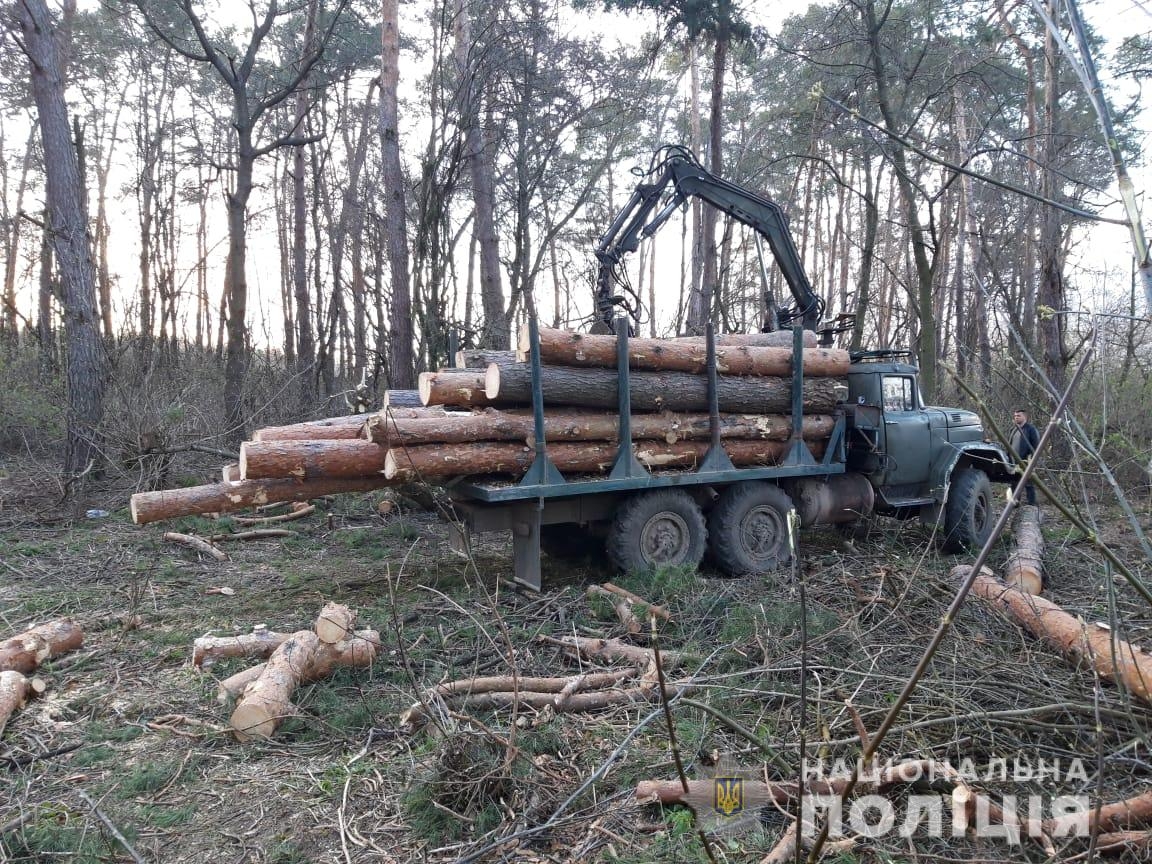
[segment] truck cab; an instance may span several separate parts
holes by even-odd
[[[991,482],[1012,482],[1014,470],[1012,460],[1000,446],[986,442],[979,416],[968,410],[926,405],[920,391],[917,367],[897,359],[899,352],[861,352],[849,369],[849,394],[846,406],[846,458],[848,471],[865,475],[875,492],[875,512],[899,518],[917,517],[942,529],[945,548],[953,551],[981,546],[994,522],[994,499]]]

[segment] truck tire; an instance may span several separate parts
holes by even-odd
[[[990,481],[985,471],[974,468],[963,468],[952,476],[944,511],[944,532],[943,549],[948,552],[973,551],[980,548],[990,535],[994,522],[994,498]]]
[[[615,566],[626,572],[647,572],[661,566],[698,566],[706,549],[707,531],[703,514],[694,500],[683,490],[661,489],[635,495],[625,500],[617,509],[606,544],[609,557]]]
[[[756,481],[732,485],[724,491],[709,516],[709,532],[712,554],[719,569],[728,576],[740,576],[770,572],[788,563],[792,554],[788,534],[788,513],[793,510],[793,501],[782,489],[770,483]]]
[[[595,549],[593,537],[586,527],[571,523],[566,524],[553,524],[541,526],[540,534],[541,550],[552,559],[572,561],[580,560],[594,553]]]

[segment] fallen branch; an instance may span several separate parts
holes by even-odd
[[[655,615],[667,622],[671,622],[671,613],[663,606],[655,605],[633,593],[610,582],[605,582],[600,587],[604,590],[618,595],[627,599],[635,606],[642,608],[646,615]]]
[[[82,629],[68,617],[42,624],[0,642],[0,671],[12,670],[26,674],[32,672],[44,661],[81,647],[83,640]]]
[[[261,524],[271,524],[287,522],[305,518],[314,513],[316,509],[314,505],[295,502],[291,512],[271,516],[251,517],[233,517],[237,524],[245,526]]]
[[[592,710],[594,699],[576,703],[572,700],[578,695],[589,697],[611,693],[619,694],[630,691],[606,690],[629,678],[635,677],[640,673],[636,668],[610,672],[584,674],[568,677],[541,678],[504,676],[479,677],[443,683],[430,689],[424,702],[415,703],[403,712],[398,721],[402,725],[420,728],[427,720],[423,706],[428,702],[442,700],[469,707],[500,707],[513,704],[520,697],[520,704],[541,708],[550,703],[556,710],[573,711]],[[575,704],[589,707],[571,707]]]
[[[282,538],[292,536],[296,533],[286,529],[256,529],[248,531],[211,535],[208,539],[214,543],[235,540],[248,540]]]
[[[628,660],[632,663],[646,667],[654,662],[654,655],[651,649],[625,643],[618,639],[604,639],[576,636],[568,636],[558,639],[542,634],[536,638],[540,642],[560,646],[587,658],[610,659],[619,658]],[[662,652],[662,658],[666,666],[672,666],[681,661],[681,655],[677,652]]]
[[[590,585],[586,590],[586,598],[599,597],[605,598],[612,604],[618,619],[629,634],[636,634],[642,631],[642,626],[633,611],[632,602],[627,598],[614,593],[599,585]]]
[[[139,854],[110,819],[84,791],[77,789],[76,793],[89,807],[92,812],[105,828],[137,864],[146,864],[145,860]]]
[[[177,543],[186,546],[211,557],[220,562],[229,561],[229,555],[205,539],[191,535],[177,532],[166,532],[161,536],[165,541]]]

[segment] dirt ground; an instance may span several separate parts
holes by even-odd
[[[478,675],[570,675],[598,664],[578,664],[538,637],[624,635],[609,605],[584,599],[585,586],[613,577],[598,554],[573,562],[546,561],[545,591],[537,596],[500,587],[511,572],[510,542],[486,539],[471,560],[450,553],[445,526],[432,514],[402,511],[379,517],[372,494],[328,501],[284,539],[227,545],[230,561],[219,563],[160,539],[165,529],[209,533],[227,530],[232,520],[187,519],[142,529],[129,524],[123,495],[84,502],[113,511],[105,518],[69,517],[47,507],[51,496],[9,474],[0,511],[0,637],[66,614],[84,625],[85,646],[42,667],[50,691],[14,716],[0,738],[0,861],[132,861],[99,816],[116,827],[145,862],[635,862],[708,860],[690,812],[636,801],[637,781],[677,778],[665,719],[654,701],[580,714],[464,708],[419,731],[399,726],[398,718],[430,684]],[[854,760],[860,749],[859,725],[874,732],[919,658],[955,590],[948,570],[967,559],[942,555],[925,527],[876,518],[850,536],[830,529],[803,533],[797,573],[735,580],[678,571],[616,580],[673,612],[659,645],[683,656],[670,681],[694,680],[693,705],[672,705],[679,754],[691,779],[736,772],[750,779],[794,779],[803,732],[809,758]],[[976,599],[969,601],[882,748],[884,758],[927,758],[980,767],[973,786],[994,796],[1091,795],[1114,801],[1149,789],[1149,709],[1085,669],[1075,669]],[[190,665],[192,640],[201,635],[308,628],[326,599],[347,603],[383,635],[385,648],[371,670],[346,670],[296,692],[298,711],[270,741],[240,744],[226,731],[228,710],[216,701],[216,682],[249,662],[228,660],[201,672]],[[1088,622],[1122,622],[1127,637],[1152,651],[1152,609],[1108,568],[1088,540],[1047,506],[1045,528],[1053,600]],[[909,839],[889,831],[825,861],[1052,860],[1039,842],[943,836],[924,829]],[[776,845],[788,818],[771,807],[709,836],[710,853],[719,861],[759,861]],[[1117,513],[1099,507],[1102,531],[1129,565],[1148,579],[1149,565]],[[1012,759],[1065,765],[1064,776],[1012,776]],[[1057,839],[1058,861],[1083,860],[1084,839]],[[1007,776],[986,774],[983,766],[1007,758]],[[1009,546],[1001,542],[990,564],[1001,565]],[[898,813],[909,792],[892,792]],[[802,655],[808,671],[800,700]]]

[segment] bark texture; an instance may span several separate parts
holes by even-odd
[[[1005,564],[1005,582],[1029,594],[1036,595],[1042,593],[1043,581],[1043,560],[1044,540],[1041,528],[1039,508],[1033,505],[1025,505],[1020,508],[1015,527],[1015,548]]]
[[[488,409],[482,412],[469,414],[445,414],[430,418],[398,418],[389,422],[373,418],[367,432],[377,444],[398,446],[431,443],[466,443],[478,441],[499,441],[534,442],[534,419],[528,411]],[[577,409],[548,410],[545,416],[545,436],[547,441],[616,441],[618,429],[618,415]],[[707,440],[710,436],[709,417],[705,414],[680,414],[665,412],[656,414],[636,414],[631,418],[632,440],[660,440],[670,444],[683,440]],[[719,423],[721,439],[787,440],[791,433],[791,418],[787,415],[756,415],[720,414]],[[802,436],[809,440],[829,438],[834,426],[834,419],[829,415],[810,415],[803,418]]]
[[[707,411],[707,380],[705,376],[678,372],[635,372],[630,375],[631,407],[638,411]],[[617,406],[617,371],[608,369],[543,366],[540,371],[545,404],[606,408]],[[783,377],[719,377],[717,389],[720,411],[760,414],[783,413],[791,411],[791,381]],[[528,364],[494,365],[488,367],[487,396],[495,406],[522,405],[531,402],[531,372]],[[824,413],[832,411],[839,397],[846,395],[846,383],[838,378],[805,379],[803,391],[803,413]],[[471,407],[470,403],[462,399],[457,405]],[[837,386],[845,387],[842,394],[837,392]]]
[[[303,481],[314,481],[339,478],[361,478],[383,471],[386,450],[373,442],[357,438],[349,440],[320,440],[245,442],[241,445],[240,462],[241,477],[245,480],[292,478]]]
[[[530,467],[536,453],[526,445],[478,442],[473,444],[452,446],[428,445],[388,449],[383,476],[393,481],[433,480],[480,474],[508,474],[519,477]],[[617,446],[606,442],[582,442],[551,445],[546,449],[549,457],[560,472],[597,474],[609,471],[616,458]],[[648,469],[673,468],[694,469],[703,459],[709,447],[707,442],[684,441],[673,444],[646,441],[634,447],[635,456]],[[736,466],[775,465],[786,451],[784,442],[732,440],[724,443],[724,448]],[[819,442],[813,442],[812,449],[817,458],[822,455],[823,447]]]
[[[22,0],[13,6],[31,71],[31,88],[37,111],[45,167],[47,215],[60,278],[60,298],[64,316],[67,358],[66,371],[66,422],[67,434],[63,470],[68,477],[82,474],[97,457],[97,429],[103,414],[106,364],[100,341],[95,272],[89,240],[84,199],[77,154],[72,142],[65,96],[64,58],[45,0]]]

